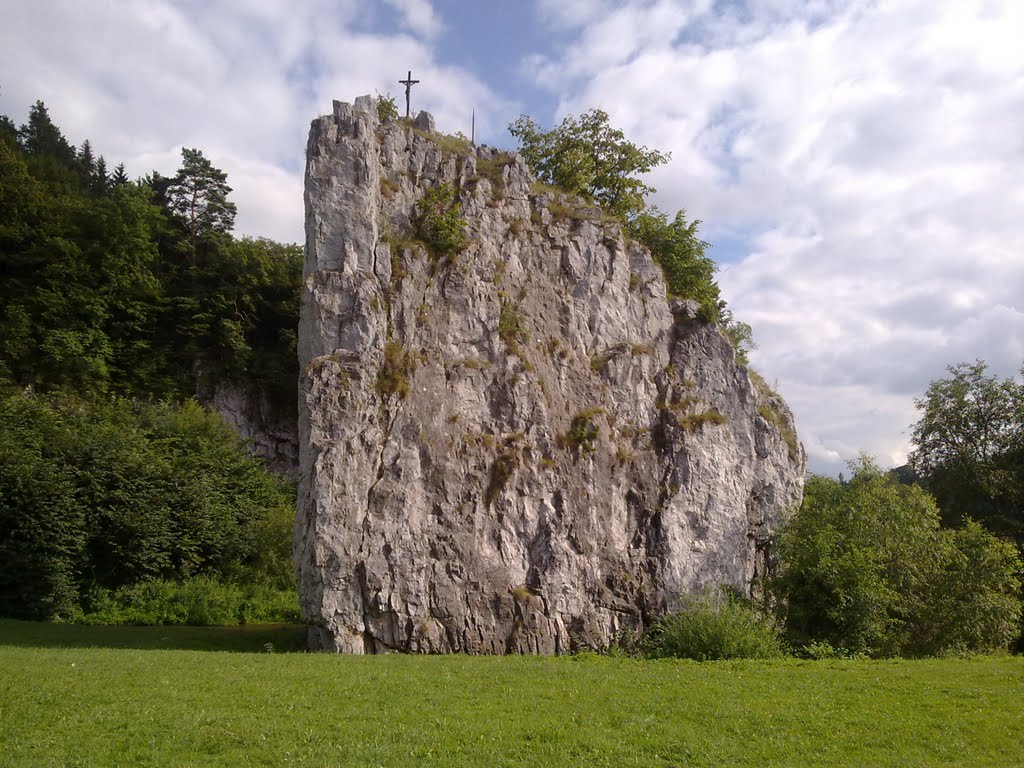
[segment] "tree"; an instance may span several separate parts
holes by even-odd
[[[115,167],[114,172],[111,178],[111,185],[116,187],[126,185],[130,183],[130,180],[127,175],[124,163],[118,163]]]
[[[714,279],[716,266],[711,258],[705,254],[709,244],[699,238],[697,231],[700,221],[686,222],[685,211],[678,211],[674,219],[669,221],[667,215],[653,206],[636,215],[629,224],[630,233],[649,249],[656,262],[661,266],[669,295],[695,300],[700,304],[702,315],[708,320],[717,320],[720,313],[720,291]]]
[[[227,174],[212,166],[199,149],[182,148],[183,164],[167,188],[166,193],[166,202],[168,209],[183,225],[189,235],[193,261],[201,241],[229,234],[233,226],[237,207],[226,198],[232,190],[226,181]]]
[[[577,118],[567,116],[558,127],[544,132],[529,116],[522,115],[509,126],[510,133],[520,141],[520,151],[540,181],[595,200],[611,213],[629,222],[645,209],[644,197],[655,190],[635,177],[669,161],[670,155],[628,141],[621,130],[611,127],[607,113],[599,109],[594,109]]]
[[[18,130],[16,125],[7,115],[0,115],[0,142],[6,143],[12,147],[17,145],[18,139]]]
[[[622,131],[611,126],[607,112],[595,108],[578,118],[569,116],[557,127],[544,132],[529,116],[522,115],[508,127],[520,143],[520,152],[540,181],[595,200],[607,211],[621,219],[630,235],[650,250],[653,258],[661,266],[669,296],[695,300],[701,305],[701,317],[710,322],[717,321],[724,307],[715,278],[716,266],[706,252],[709,244],[698,237],[699,221],[688,221],[682,209],[671,219],[656,207],[646,207],[645,196],[655,190],[636,177],[668,161],[671,155],[634,144],[626,139]]]
[[[20,146],[33,175],[38,179],[45,182],[56,190],[67,191],[78,191],[82,185],[82,176],[81,167],[77,162],[76,150],[66,139],[50,118],[47,108],[41,101],[37,101],[30,110],[28,122],[19,129],[18,136]]]
[[[90,142],[87,138],[83,142],[77,154],[77,161],[81,169],[82,176],[87,179],[91,179],[96,169],[96,161]]]
[[[28,121],[19,131],[19,138],[21,145],[26,153],[31,156],[52,156],[68,164],[73,164],[76,158],[75,148],[66,140],[61,132],[52,121],[45,105],[42,101],[37,101],[30,109]]]
[[[912,438],[915,448],[910,457],[911,466],[921,477],[926,488],[936,496],[945,521],[956,524],[967,518],[977,519],[993,531],[1014,537],[1018,543],[1024,543],[1024,384],[988,374],[985,361],[948,367],[949,377],[931,382],[924,396],[914,401],[922,416],[914,428]]]
[[[0,147],[0,269],[5,278],[0,283],[0,377],[42,390],[61,388],[82,393],[106,389],[111,383],[113,366],[132,373],[132,382],[151,356],[152,322],[158,286],[152,271],[156,256],[154,236],[163,218],[160,210],[148,202],[145,191],[127,186],[112,196],[91,196],[81,184],[47,183],[36,176],[39,166],[15,148],[3,143]]]
[[[758,347],[753,338],[753,330],[748,323],[736,320],[731,310],[726,307],[724,301],[718,301],[716,308],[719,314],[720,328],[732,345],[735,351],[737,362],[743,365],[749,365],[749,353]]]
[[[151,578],[180,579],[202,574],[228,579],[267,579],[284,585],[291,581],[291,567],[270,531],[281,531],[294,509],[293,489],[246,452],[238,436],[223,420],[192,401],[179,406],[151,405],[120,399],[85,401],[72,397],[14,393],[0,399],[0,614],[42,619],[73,615],[98,590],[115,589]]]
[[[111,184],[111,180],[106,167],[106,161],[102,155],[96,160],[95,169],[90,180],[90,188],[93,193],[98,196],[104,196],[109,192]]]
[[[810,477],[801,509],[784,528],[779,539],[780,571],[769,581],[769,589],[778,602],[790,639],[797,645],[824,643],[853,654],[922,656],[952,651],[977,652],[1005,648],[1019,632],[1021,559],[1015,547],[972,524],[956,530],[942,528],[934,501],[921,487],[903,485],[881,471],[867,456],[850,465],[854,475],[845,485],[826,477]]]

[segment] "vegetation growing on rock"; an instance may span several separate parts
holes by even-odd
[[[417,202],[417,234],[427,245],[432,255],[438,259],[451,260],[466,244],[465,233],[466,221],[461,212],[453,186],[449,183],[440,183],[427,190]]]

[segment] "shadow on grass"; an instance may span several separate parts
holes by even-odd
[[[0,619],[0,645],[47,648],[79,648],[92,647],[149,650],[190,650],[236,652],[296,652],[305,650],[306,629],[304,625],[269,624],[209,627],[177,626],[101,626],[48,623]]]

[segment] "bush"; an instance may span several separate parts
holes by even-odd
[[[386,95],[377,95],[376,105],[379,123],[388,123],[393,122],[398,119],[399,115],[395,98],[390,93]]]
[[[408,395],[410,386],[409,381],[414,369],[414,361],[399,343],[394,341],[389,341],[385,344],[382,363],[378,373],[376,385],[377,392],[383,397],[394,395],[401,401]]]
[[[518,311],[515,305],[506,301],[501,306],[499,317],[498,332],[499,336],[512,354],[518,355],[520,350],[519,344],[529,341],[529,329],[525,319]]]
[[[221,419],[193,402],[179,406],[147,405],[120,399],[90,403],[66,397],[14,394],[0,400],[0,614],[39,619],[66,617],[81,609],[92,595],[153,580],[182,580],[201,575],[243,583],[264,582],[291,589],[294,582],[289,554],[295,491],[247,454],[239,439]]]
[[[940,528],[935,501],[919,487],[902,485],[880,471],[869,458],[853,463],[854,475],[849,484],[818,476],[808,479],[802,508],[781,533],[779,545],[781,569],[768,583],[783,616],[789,640],[799,648],[822,642],[845,654],[877,656],[922,656],[958,652],[985,652],[1007,648],[1016,634],[1022,604],[1019,599],[1021,559],[1012,544],[998,540],[975,523],[958,530]]]
[[[654,623],[642,638],[640,645],[643,654],[655,658],[674,657],[703,661],[741,658],[756,659],[776,658],[785,655],[778,630],[771,618],[764,615],[750,602],[727,590],[705,590],[684,600],[679,610],[664,616]]]
[[[53,446],[64,427],[58,415],[32,399],[17,397],[0,401],[0,615],[22,618],[65,615],[72,611],[77,601],[78,567],[86,547],[86,511],[76,491],[76,477],[71,466],[52,457]]]
[[[655,207],[645,210],[629,223],[630,234],[651,251],[651,255],[662,270],[669,296],[696,300],[700,306],[702,318],[709,321],[718,321],[722,305],[719,288],[714,278],[717,268],[714,262],[706,253],[709,244],[698,237],[699,221],[686,222],[685,211],[678,211],[671,222],[666,214]]]
[[[91,594],[87,610],[76,612],[72,618],[78,623],[113,625],[176,625],[215,626],[257,623],[297,623],[301,621],[297,595],[294,589],[284,590],[264,585],[242,586],[224,583],[212,577],[197,577],[182,582],[151,580],[127,586],[113,592],[101,591]]]
[[[464,231],[467,223],[455,198],[455,193],[451,184],[443,183],[429,189],[417,203],[417,234],[428,246],[435,258],[452,259],[466,244]]]
[[[593,453],[594,445],[600,434],[600,428],[593,422],[594,417],[603,413],[603,409],[589,409],[577,413],[571,421],[569,429],[564,435],[560,435],[558,441],[561,447],[577,449],[585,453]]]

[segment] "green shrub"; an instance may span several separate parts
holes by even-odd
[[[499,317],[498,332],[499,336],[513,354],[519,354],[519,344],[529,341],[529,331],[525,319],[518,311],[515,305],[507,301],[502,303]]]
[[[726,417],[714,407],[706,411],[682,415],[678,416],[678,423],[683,430],[690,432],[701,432],[706,425],[721,425],[727,422]]]
[[[417,234],[428,246],[432,254],[439,259],[451,259],[466,246],[465,230],[467,223],[455,198],[455,193],[451,184],[443,183],[429,189],[417,203],[417,218],[416,222]]]
[[[513,446],[499,453],[492,465],[489,483],[485,493],[485,502],[488,509],[492,506],[495,499],[500,495],[520,464],[520,454]]]
[[[78,577],[87,541],[86,510],[77,493],[75,468],[59,459],[59,439],[65,428],[59,415],[37,400],[18,396],[0,402],[0,615],[22,618],[39,618],[69,614],[77,604]]]
[[[641,639],[640,648],[643,654],[655,658],[669,657],[694,659],[700,661],[742,658],[755,659],[776,658],[784,655],[780,633],[770,617],[765,616],[750,602],[739,597],[730,591],[723,590],[706,590],[686,598],[678,610],[662,617],[651,626]]]
[[[398,110],[395,98],[389,94],[385,95],[378,94],[376,105],[379,123],[388,123],[397,120],[399,116]]]
[[[562,447],[578,449],[585,453],[593,452],[595,443],[600,434],[600,428],[593,422],[594,417],[602,413],[603,409],[587,409],[574,415],[567,432],[559,437],[559,442]]]
[[[281,589],[265,585],[243,585],[228,584],[212,577],[196,577],[185,581],[149,580],[124,587],[112,592],[104,591],[91,595],[91,606],[73,616],[78,623],[114,625],[176,625],[215,626],[260,623],[297,623],[301,621],[297,592],[293,589]]]
[[[655,207],[649,207],[628,223],[628,230],[632,236],[651,251],[652,256],[662,269],[669,295],[697,301],[700,306],[700,316],[707,321],[718,321],[721,311],[720,290],[714,278],[717,268],[714,261],[705,254],[709,244],[698,237],[699,221],[686,222],[685,211],[679,211],[671,221],[666,214]]]
[[[0,614],[42,619],[71,616],[90,595],[154,579],[177,580],[203,575],[224,580],[263,581],[291,588],[294,579],[290,559],[291,525],[294,515],[294,490],[247,453],[234,432],[218,417],[192,402],[179,406],[142,404],[124,399],[90,403],[66,397],[13,394],[0,401]]]
[[[383,360],[378,375],[376,388],[380,395],[385,396],[394,395],[403,400],[409,393],[409,379],[414,368],[414,362],[411,357],[398,342],[389,341],[385,344]]]
[[[973,523],[959,530],[941,528],[935,501],[919,487],[903,485],[881,472],[871,460],[864,456],[852,466],[855,476],[845,484],[830,478],[811,477],[806,484],[803,506],[782,531],[779,541],[781,569],[767,584],[777,600],[790,640],[797,648],[823,642],[844,653],[877,656],[920,656],[1005,649],[1017,634],[1020,614],[1021,559],[1015,548]]]

